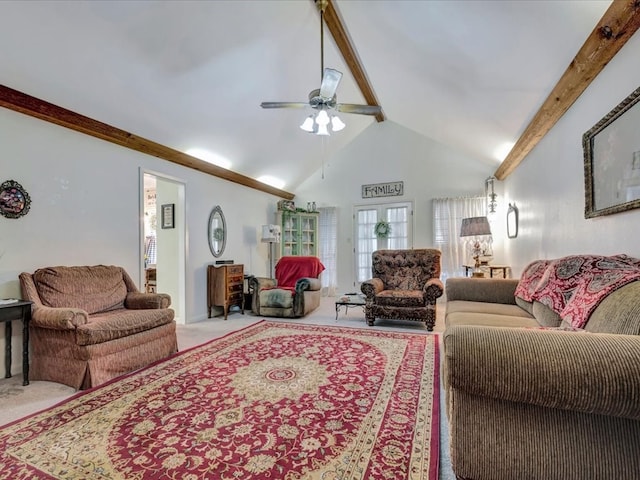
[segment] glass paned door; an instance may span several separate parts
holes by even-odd
[[[376,250],[377,246],[377,239],[374,232],[374,228],[378,218],[378,213],[377,209],[371,209],[357,208],[355,216],[356,221],[355,224],[356,232],[355,236],[356,240],[355,249],[356,271],[356,280],[358,284],[371,277],[371,262],[372,252]]]
[[[384,249],[405,249],[413,247],[413,237],[412,233],[413,221],[413,208],[411,202],[360,206],[354,207],[354,238],[356,239],[354,247],[355,268],[356,288],[362,282],[371,278],[372,254],[375,250]],[[385,238],[378,238],[375,233],[375,226],[378,221],[384,219],[390,224],[390,234]]]

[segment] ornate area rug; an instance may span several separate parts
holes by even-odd
[[[183,352],[171,358],[91,390],[85,391],[58,405],[0,429],[0,479],[177,479],[182,480],[211,479],[327,480],[380,479],[436,480],[438,476],[439,432],[439,375],[438,336],[262,321],[244,329]]]

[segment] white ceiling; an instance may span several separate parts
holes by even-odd
[[[267,174],[282,178],[290,192],[321,165],[322,139],[297,128],[308,112],[296,109],[262,110],[261,101],[306,101],[309,92],[320,85],[319,15],[312,0],[110,1],[4,1],[0,2],[0,83],[146,138],[180,150],[205,148],[232,161],[232,170],[254,178]],[[498,166],[494,151],[506,142],[515,142],[611,3],[607,0],[496,0],[334,0],[387,119]],[[337,91],[340,103],[365,103],[331,37],[325,32],[325,66],[336,68],[345,74]],[[326,139],[324,154],[329,157],[376,121],[371,116],[340,114],[348,127]]]

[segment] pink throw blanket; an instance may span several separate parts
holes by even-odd
[[[523,272],[520,279],[515,292],[515,296],[519,297],[528,302],[532,302],[538,285],[543,276],[550,261],[548,260],[537,260],[528,265]]]
[[[624,255],[608,256],[589,255],[566,256],[556,260],[534,262],[527,267],[516,290],[516,295],[528,301],[536,300],[552,309],[575,328],[584,328],[591,314],[603,299],[616,289],[633,281],[640,280],[640,260]]]
[[[275,276],[277,280],[278,288],[294,288],[298,279],[307,277],[316,278],[320,275],[325,268],[318,258],[313,256],[283,256],[277,263],[275,269]]]

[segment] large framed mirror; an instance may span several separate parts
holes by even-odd
[[[221,208],[218,204],[212,210],[209,217],[208,230],[208,237],[209,245],[212,255],[217,258],[223,254],[226,244],[226,235],[227,235],[225,218]]]
[[[639,87],[603,118],[592,128],[583,135],[585,182],[585,218],[591,218],[640,208],[640,142],[640,89]]]

